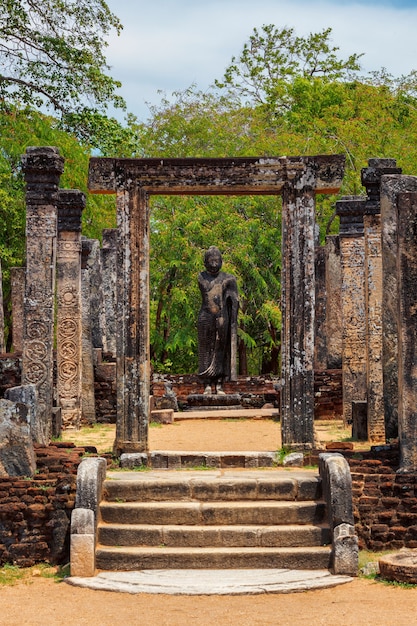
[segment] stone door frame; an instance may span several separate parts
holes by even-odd
[[[149,197],[153,195],[282,195],[282,299],[283,329],[281,423],[283,444],[295,447],[309,447],[313,446],[314,392],[314,292],[315,195],[339,192],[344,172],[344,155],[320,156],[157,159],[138,159],[90,158],[89,189],[92,193],[116,193],[117,202],[118,249],[117,254],[117,306],[119,330],[117,338],[117,417],[115,453],[146,452],[148,448],[149,400],[150,390],[149,319]]]

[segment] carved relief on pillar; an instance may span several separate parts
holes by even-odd
[[[26,279],[24,305],[24,335],[22,362],[22,384],[33,383],[37,385],[39,402],[36,419],[35,438],[39,443],[48,444],[51,430],[53,395],[53,340],[56,248],[57,224],[57,211],[56,207],[59,182],[63,170],[64,160],[56,147],[29,147],[22,159],[22,165],[26,186]]]
[[[336,211],[340,218],[340,243],[342,288],[341,286],[343,327],[342,342],[343,388],[343,414],[345,424],[352,424],[352,401],[366,401],[367,397],[366,378],[366,354],[365,279],[365,255],[363,217],[366,200],[364,197],[346,196],[336,203]]]
[[[85,195],[76,190],[60,191],[58,207],[57,286],[57,384],[58,398],[62,413],[62,428],[79,428],[81,417],[81,365],[82,361],[81,332],[81,216],[85,203]]]

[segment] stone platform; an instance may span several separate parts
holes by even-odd
[[[240,394],[190,394],[187,398],[187,402],[193,411],[209,411],[225,409],[241,409],[241,398]]]

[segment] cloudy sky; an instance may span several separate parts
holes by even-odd
[[[120,19],[124,27],[121,35],[110,37],[107,56],[112,76],[124,83],[120,93],[126,100],[129,111],[142,120],[147,120],[149,110],[146,103],[157,104],[161,97],[160,92],[170,97],[173,91],[185,89],[193,84],[205,91],[216,79],[221,79],[233,55],[237,56],[254,29],[268,23],[281,28],[285,26],[294,28],[297,35],[305,36],[312,32],[319,32],[328,27],[332,28],[332,43],[340,48],[340,53],[344,58],[353,53],[363,53],[362,66],[364,72],[385,68],[396,76],[409,73],[413,69],[417,69],[417,0],[107,0],[108,6]]]

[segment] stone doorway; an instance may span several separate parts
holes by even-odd
[[[314,337],[314,267],[315,193],[337,193],[341,185],[344,168],[344,155],[310,157],[253,157],[194,159],[125,159],[91,158],[88,187],[92,193],[116,193],[118,238],[117,269],[117,308],[119,327],[117,338],[117,369],[118,405],[115,450],[118,454],[129,452],[146,452],[148,448],[150,377],[149,330],[149,291],[150,195],[282,195],[282,216],[282,297],[283,329],[281,417],[282,440],[284,445],[307,447],[313,445],[314,392],[313,387]]]

